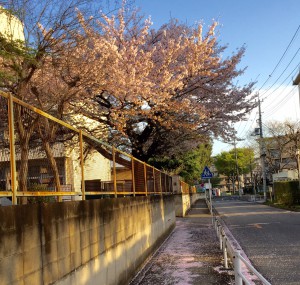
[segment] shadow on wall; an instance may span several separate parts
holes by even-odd
[[[28,284],[115,284],[126,284],[135,274],[144,261],[159,245],[175,226],[174,196],[160,196],[92,200],[86,201],[69,201],[71,202],[0,207],[0,221],[1,225],[0,244],[0,257],[1,279],[4,284],[11,284],[18,281]]]

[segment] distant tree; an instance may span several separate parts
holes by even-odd
[[[254,150],[250,148],[236,148],[231,150],[227,152],[222,152],[214,158],[214,163],[219,173],[227,176],[228,180],[234,184],[237,179],[237,168],[238,166],[238,171],[240,175],[242,174],[246,174],[250,173],[251,168],[253,168],[254,154]]]
[[[218,187],[220,187],[220,182],[221,184],[222,178],[220,177],[212,177],[210,180],[211,183],[213,188]]]
[[[199,145],[196,149],[189,151],[180,155],[178,154],[175,158],[174,156],[168,157],[170,156],[164,157],[156,157],[149,159],[149,163],[154,166],[158,168],[162,169],[166,171],[172,175],[179,175],[184,178],[185,182],[192,184],[200,180],[203,169],[205,165],[209,165],[211,162],[212,143],[208,143]]]
[[[266,159],[269,173],[272,174],[282,170],[284,168],[294,163],[296,169],[298,169],[298,161],[297,159],[298,151],[300,148],[300,125],[298,121],[287,120],[282,122],[276,121],[271,121],[266,124],[266,126],[264,142],[266,154]]]

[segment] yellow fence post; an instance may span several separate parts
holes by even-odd
[[[113,181],[115,197],[117,197],[117,184],[116,169],[115,153],[115,149],[116,148],[112,147],[113,161],[113,173],[114,181]]]
[[[82,200],[86,200],[85,189],[85,185],[84,168],[84,162],[83,145],[83,139],[82,130],[79,130],[79,138],[80,154],[80,158],[81,174],[81,178],[82,182],[81,186],[82,192]]]
[[[9,128],[10,148],[10,170],[11,180],[12,200],[12,204],[15,205],[17,204],[17,189],[16,168],[16,156],[15,149],[14,120],[13,102],[13,98],[11,94],[9,92],[8,103],[8,116]]]
[[[134,159],[132,155],[129,157],[131,157],[132,167],[132,183],[133,191],[133,195],[135,198],[135,193],[136,189],[135,188],[135,181],[134,166]]]
[[[168,193],[167,184],[167,178],[165,173],[164,175],[164,188],[166,192],[167,193]]]
[[[152,169],[153,167],[153,184],[154,194],[156,191],[155,178],[155,169],[153,165]]]
[[[160,176],[159,180],[160,178],[160,181],[159,181],[161,196],[163,194],[162,187],[162,181],[161,172],[159,172]]]
[[[147,171],[146,164],[144,161],[144,174],[145,188],[145,193],[146,197],[148,194],[148,190],[147,187],[148,189],[147,184]]]

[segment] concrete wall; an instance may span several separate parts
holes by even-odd
[[[164,239],[171,232],[175,225],[174,196],[155,196],[151,197],[138,197],[68,202],[0,207],[0,284],[72,284],[127,284],[149,255]]]
[[[191,204],[192,206],[197,200],[201,199],[205,199],[205,193],[192,193],[194,194],[190,194]]]
[[[183,217],[185,216],[187,211],[189,210],[191,206],[190,201],[190,194],[185,194],[181,193],[179,194],[175,194],[175,211],[176,217]]]
[[[181,193],[183,194],[175,194],[175,211],[176,217],[184,217],[195,201],[199,200],[197,199],[205,198],[205,194],[199,193],[195,193],[187,194]]]

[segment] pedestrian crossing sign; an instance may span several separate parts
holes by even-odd
[[[203,171],[201,175],[201,178],[204,179],[208,179],[213,177],[213,175],[207,166],[205,166]]]

